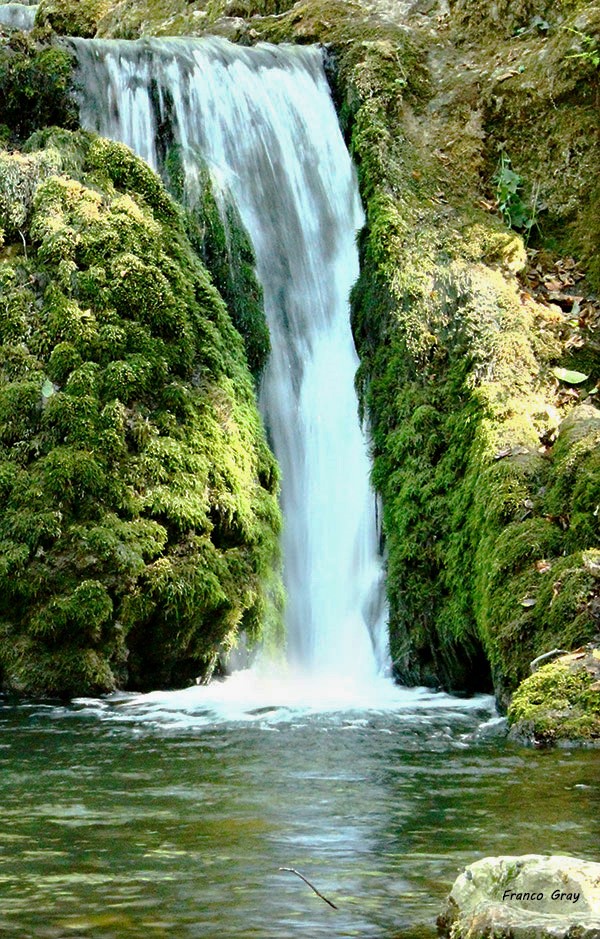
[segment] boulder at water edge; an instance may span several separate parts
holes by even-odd
[[[600,863],[562,856],[523,855],[485,858],[468,866],[456,880],[447,901],[446,911],[437,919],[440,933],[453,939],[557,939],[600,939]]]
[[[516,690],[508,711],[511,738],[518,742],[538,746],[600,746],[600,643],[593,642],[571,653],[565,654],[534,671]],[[600,558],[592,559],[592,554],[584,551],[584,563],[595,566],[597,572],[600,568]]]

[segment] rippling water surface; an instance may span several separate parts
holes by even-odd
[[[598,752],[526,751],[506,743],[488,697],[460,700],[423,691],[393,690],[383,683],[372,708],[350,709],[342,691],[331,686],[321,700],[308,703],[306,690],[285,682],[271,685],[267,696],[242,678],[237,683],[168,695],[122,696],[103,701],[79,700],[69,707],[38,704],[0,708],[0,936],[87,939],[274,937],[352,937],[421,939],[435,936],[435,918],[460,867],[480,857],[500,853],[571,853],[598,860],[599,829]],[[331,909],[295,876],[278,868],[295,867],[339,908]]]

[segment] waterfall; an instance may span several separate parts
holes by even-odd
[[[33,29],[37,6],[24,3],[4,3],[0,2],[0,26],[13,30],[29,31]]]
[[[160,173],[164,144],[161,133],[178,146],[184,169],[187,198],[192,198],[198,178],[198,154],[208,168],[220,205],[233,200],[254,246],[258,277],[263,287],[272,351],[261,381],[260,404],[269,438],[282,470],[283,548],[287,609],[288,660],[307,675],[326,674],[363,682],[378,673],[387,660],[386,615],[374,496],[370,486],[367,442],[358,420],[354,378],[358,362],[350,330],[348,296],[359,270],[355,236],[363,221],[354,170],[341,134],[324,72],[320,49],[283,46],[238,47],[216,38],[198,40],[174,38],[134,41],[71,40],[79,65],[81,123],[84,127],[127,144]]]

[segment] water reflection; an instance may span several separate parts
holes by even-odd
[[[459,868],[479,857],[496,853],[557,852],[597,857],[598,827],[597,753],[524,751],[507,744],[494,721],[490,700],[453,701],[452,709],[425,693],[400,707],[365,711],[272,709],[226,723],[207,723],[206,709],[195,716],[188,707],[182,724],[173,704],[117,698],[112,702],[82,702],[70,708],[36,706],[0,709],[0,762],[2,775],[0,881],[0,935],[49,939],[143,939],[149,936],[215,939],[240,936],[280,939],[358,936],[379,939],[434,937],[434,918]],[[278,869],[283,866],[297,868],[340,908],[332,910],[297,878]]]

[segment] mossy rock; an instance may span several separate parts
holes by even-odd
[[[535,220],[534,236],[564,255],[575,254],[587,269],[590,282],[596,291],[600,288],[598,257],[600,250],[600,230],[598,220],[600,197],[596,168],[600,157],[600,141],[597,108],[598,80],[598,50],[600,46],[600,8],[597,3],[552,4],[545,30],[541,34],[534,26],[524,30],[522,36],[503,43],[505,54],[519,65],[486,73],[487,87],[480,103],[486,170],[492,178],[501,152],[507,154],[522,183],[524,205]],[[494,32],[480,40],[490,56],[495,50]]]
[[[511,36],[527,28],[537,28],[540,20],[543,28],[548,29],[547,19],[555,21],[556,17],[563,19],[585,4],[580,0],[527,0],[499,0],[492,4],[471,0],[456,0],[451,4],[454,17],[471,33],[487,35],[493,30],[505,37]]]
[[[0,227],[4,232],[4,238],[9,242],[29,228],[33,206],[34,195],[41,181],[49,176],[57,174],[62,168],[62,161],[59,151],[53,148],[30,155],[24,155],[0,150]]]
[[[5,688],[29,695],[97,693],[119,687],[180,686],[210,673],[222,651],[235,643],[241,630],[254,640],[268,624],[277,630],[280,618],[278,471],[265,441],[243,345],[223,302],[185,235],[183,214],[148,167],[123,146],[84,133],[42,132],[30,141],[27,155],[3,155],[4,178],[13,186],[4,202],[13,208],[13,237],[25,241],[26,253],[4,259],[0,271],[4,308],[0,329],[0,485],[4,508],[0,525],[0,680]]]
[[[181,160],[178,147],[174,144],[167,152],[164,162],[164,173],[168,189],[185,208],[184,214],[186,230],[192,244],[203,260],[228,308],[234,324],[243,339],[250,369],[258,382],[270,352],[270,336],[265,314],[263,292],[256,275],[256,259],[250,239],[235,205],[230,200],[220,207],[216,200],[210,175],[206,166],[199,166],[195,181],[193,198],[189,198],[185,190]]]
[[[90,38],[94,37],[96,33],[101,20],[114,4],[109,0],[79,0],[75,3],[65,3],[58,0],[40,0],[36,16],[36,26],[49,26],[56,32],[63,35]]]
[[[76,127],[78,123],[77,110],[73,96],[73,57],[64,49],[54,47],[48,41],[48,37],[36,31],[32,34],[17,33],[0,45],[0,98],[2,102],[1,122],[5,132],[6,143],[21,144],[38,128],[57,124],[70,128]]]
[[[597,647],[591,646],[574,654],[563,656],[544,666],[522,682],[514,694],[508,713],[512,738],[537,745],[572,744],[600,745],[600,653]]]

